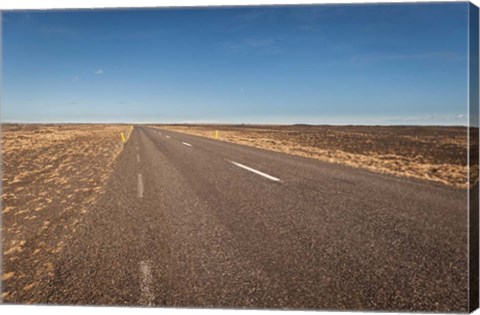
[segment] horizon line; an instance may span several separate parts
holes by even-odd
[[[368,126],[391,127],[474,127],[468,124],[458,124],[454,125],[444,124],[375,124],[367,124],[345,123],[346,124],[322,123],[315,124],[309,123],[244,123],[214,122],[207,123],[205,122],[164,122],[166,123],[158,122],[34,122],[9,121],[5,122],[0,122],[0,125],[16,125],[14,124],[23,125],[103,125],[107,124],[116,125],[185,125],[235,125],[258,126]]]

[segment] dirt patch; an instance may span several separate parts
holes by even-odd
[[[219,140],[242,144],[316,159],[334,163],[339,163],[366,169],[377,172],[424,179],[442,183],[460,188],[467,188],[467,154],[468,146],[467,127],[379,126],[313,126],[305,125],[283,126],[222,125],[158,125],[154,127],[207,137],[214,138],[216,129],[219,131]],[[471,172],[478,172],[478,168]]]
[[[3,251],[2,255],[3,287],[2,297],[5,302],[35,302],[33,298],[53,275],[53,261],[61,252],[66,240],[73,234],[82,216],[103,191],[105,183],[112,171],[114,162],[122,150],[121,131],[128,137],[132,130],[132,126],[122,125],[30,125],[8,124],[2,126],[2,239]]]

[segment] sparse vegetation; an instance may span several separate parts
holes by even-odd
[[[66,237],[72,235],[86,209],[102,192],[103,187],[113,169],[113,164],[122,149],[120,131],[129,136],[132,126],[121,125],[2,125],[2,206],[3,277],[3,286],[2,299],[6,302],[15,302],[17,295],[33,295],[37,285],[53,276],[53,259],[62,251]],[[49,222],[59,223],[54,225]]]
[[[220,140],[282,152],[316,159],[329,162],[345,164],[350,166],[363,168],[376,172],[412,177],[434,181],[460,188],[467,188],[467,153],[468,147],[466,127],[432,127],[410,126],[315,126],[303,125],[281,126],[235,125],[157,125],[157,127],[212,138],[216,129],[220,131]]]

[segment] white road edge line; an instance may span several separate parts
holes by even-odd
[[[277,178],[270,175],[254,169],[239,163],[232,161],[231,162],[231,163],[239,167],[247,170],[264,177],[269,179],[273,181],[279,181],[281,180]]]
[[[139,198],[143,198],[144,189],[143,182],[142,174],[139,173],[138,176],[138,196]]]
[[[141,279],[140,286],[141,294],[140,301],[139,301],[141,305],[146,305],[151,306],[153,303],[154,299],[154,295],[151,288],[153,283],[151,268],[150,264],[149,262],[141,261],[140,264],[140,273]]]
[[[183,144],[190,147],[193,146],[191,144],[184,142],[181,143]]]

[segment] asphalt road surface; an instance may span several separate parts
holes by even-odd
[[[109,181],[106,192],[86,215],[55,267],[55,278],[38,302],[64,304],[100,304],[187,307],[258,308],[467,311],[467,192],[430,182],[373,173],[344,166],[174,132],[136,126]]]

